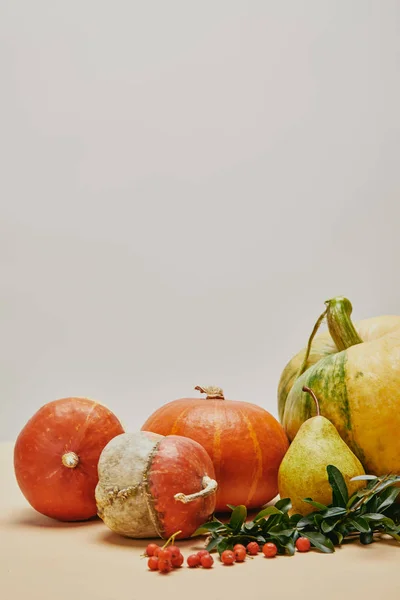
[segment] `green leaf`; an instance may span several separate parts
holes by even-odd
[[[338,520],[330,521],[326,521],[324,520],[321,524],[321,529],[323,533],[328,533],[334,530],[338,523]]]
[[[292,529],[279,529],[279,526],[272,528],[269,532],[270,535],[275,535],[279,534],[279,535],[287,537],[292,535],[293,531]]]
[[[395,501],[400,492],[400,488],[393,487],[395,488],[388,488],[384,490],[380,496],[380,502],[377,507],[376,512],[381,512],[385,510],[391,506]]]
[[[293,539],[289,539],[287,543],[285,544],[285,548],[287,552],[290,556],[293,556],[295,553],[295,545]]]
[[[273,514],[266,520],[262,523],[262,530],[265,534],[267,532],[273,527],[281,522],[283,515],[281,514]]]
[[[275,503],[275,507],[279,510],[284,513],[287,513],[292,508],[292,504],[290,498],[285,498],[281,499]]]
[[[298,528],[302,528],[310,526],[312,526],[314,522],[314,517],[316,513],[314,512],[306,516],[301,518],[298,522],[297,525]]]
[[[199,535],[203,535],[207,533],[217,531],[217,530],[225,528],[225,525],[218,521],[210,521],[212,522],[205,523],[194,532],[191,537],[194,537]]]
[[[236,533],[240,530],[247,517],[247,510],[244,505],[240,505],[235,507],[232,513],[228,526]]]
[[[334,552],[334,547],[332,541],[327,537],[320,533],[316,532],[302,532],[302,535],[310,540],[311,544],[320,550],[325,553],[330,553]]]
[[[323,516],[325,519],[330,517],[337,516],[341,516],[346,514],[347,510],[346,509],[342,507],[338,507],[334,506],[329,508],[324,512]]]
[[[343,536],[341,532],[337,531],[332,531],[330,535],[333,536],[335,536],[338,546],[339,545],[341,544],[343,540]]]
[[[394,521],[390,518],[389,517],[385,517],[382,522],[385,528],[394,529],[396,529],[396,525]]]
[[[371,529],[367,521],[362,517],[355,517],[357,518],[349,519],[349,523],[358,531],[361,533],[365,533],[370,532]]]
[[[269,506],[258,513],[254,518],[254,522],[256,522],[268,516],[275,514],[283,514],[281,510],[280,510],[275,506]]]
[[[289,523],[292,525],[296,526],[301,519],[302,519],[302,515],[296,513],[296,514],[291,515],[291,516],[289,519]]]
[[[366,507],[366,512],[372,513],[376,513],[379,500],[379,497],[376,495],[374,495],[364,503],[365,509]]]
[[[251,534],[257,532],[259,528],[258,524],[256,524],[252,521],[251,521],[244,524],[243,527],[244,532]]]
[[[212,550],[216,547],[222,542],[224,538],[219,536],[219,537],[212,538],[206,547],[206,550],[210,552]]]
[[[364,513],[363,516],[364,519],[368,521],[380,521],[384,519],[385,519],[385,515],[377,513]]]
[[[231,540],[228,538],[224,538],[223,540],[218,543],[217,548],[218,553],[221,555],[224,550],[233,548],[233,544]]]
[[[365,480],[366,481],[370,480],[374,480],[378,479],[378,477],[374,475],[370,475],[367,474],[363,475],[356,476],[350,479],[350,481],[361,481]]]
[[[346,509],[350,509],[359,499],[359,497],[357,493],[354,493],[349,499],[346,505]]]
[[[342,474],[338,468],[333,465],[328,465],[327,467],[328,479],[332,489],[332,504],[341,507],[346,507],[348,500],[348,492],[346,484]]]
[[[310,498],[304,498],[303,501],[304,502],[311,504],[313,507],[321,511],[323,511],[327,509],[328,507],[325,505],[318,502],[314,501]]]
[[[226,506],[231,510],[233,511],[236,507],[235,505],[227,504]]]
[[[324,518],[321,513],[316,513],[314,517],[314,523],[318,529],[319,528],[320,528],[322,521],[323,523]]]

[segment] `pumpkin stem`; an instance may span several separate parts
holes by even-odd
[[[302,391],[305,392],[309,393],[312,397],[315,403],[317,412],[317,416],[320,416],[320,409],[319,402],[313,390],[310,388],[306,386],[303,386]]]
[[[207,394],[206,399],[217,399],[224,400],[224,394],[222,389],[218,387],[212,386],[204,387],[200,386],[196,386],[194,389],[199,391],[204,394]]]
[[[199,498],[205,498],[215,493],[217,489],[218,485],[216,481],[205,475],[202,480],[203,489],[201,491],[188,495],[182,493],[178,493],[174,495],[175,500],[179,501],[185,504],[189,503]]]
[[[338,296],[327,301],[324,303],[327,307],[327,322],[329,331],[339,351],[344,350],[354,345],[362,343],[363,341],[358,334],[351,320],[352,306],[350,301],[346,298]]]
[[[320,316],[316,322],[309,338],[304,358],[300,368],[297,374],[296,379],[301,376],[306,369],[310,353],[313,340],[320,326],[324,320],[327,314],[328,310],[327,308]]]
[[[75,452],[71,451],[66,453],[62,456],[62,463],[65,467],[73,469],[74,468],[78,465],[79,461],[79,457],[78,456]]]

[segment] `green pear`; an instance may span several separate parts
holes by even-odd
[[[318,399],[310,388],[303,387],[303,391],[310,393],[314,400],[317,408],[317,416],[311,417],[302,424],[284,457],[279,468],[278,479],[279,494],[281,498],[290,498],[292,502],[292,513],[297,513],[305,515],[315,510],[313,506],[303,501],[304,498],[311,498],[315,501],[327,505],[332,504],[332,490],[328,480],[327,465],[334,465],[340,470],[345,480],[350,495],[366,484],[362,481],[349,481],[352,477],[363,475],[365,471],[361,463],[340,436],[334,425],[326,418],[320,415]]]

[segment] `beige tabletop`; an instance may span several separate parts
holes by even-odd
[[[290,557],[282,556],[266,560],[260,555],[241,564],[225,567],[216,560],[212,570],[180,568],[167,575],[147,571],[147,561],[140,556],[146,544],[143,540],[128,540],[110,532],[100,520],[78,524],[62,524],[40,515],[27,504],[15,482],[12,463],[12,444],[0,444],[0,599],[5,600],[128,600],[160,598],[179,598],[212,600],[238,598],[293,599],[338,599],[371,598],[400,599],[400,545],[388,539],[366,546],[353,542],[347,543],[333,554],[327,555],[315,551]],[[201,540],[180,542],[181,549],[185,555],[204,546]]]

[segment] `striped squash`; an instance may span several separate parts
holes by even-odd
[[[222,390],[218,388],[197,388],[196,389],[207,394],[207,398],[185,398],[173,401],[163,406],[150,416],[143,426],[142,430],[164,435],[176,435],[188,437],[198,442],[205,448],[212,460],[218,485],[216,504],[216,511],[227,511],[227,504],[236,505],[243,504],[250,508],[257,508],[274,498],[278,492],[278,469],[289,444],[281,425],[272,415],[259,406],[246,402],[225,400]]]
[[[312,415],[314,408],[308,394],[302,391],[303,385],[313,389],[320,402],[321,413],[333,423],[344,440],[360,460],[367,472],[373,474],[400,473],[400,316],[384,316],[363,320],[353,324],[351,320],[352,305],[346,298],[336,297],[326,302],[326,309],[317,322],[309,341],[308,347],[299,352],[286,366],[280,379],[278,391],[279,418],[291,442],[294,438],[302,423]],[[326,317],[329,331],[316,335],[318,327]]]

